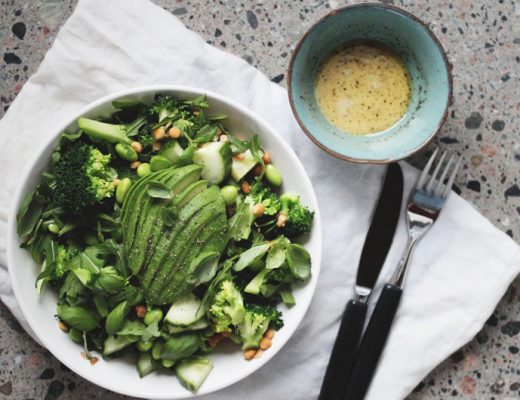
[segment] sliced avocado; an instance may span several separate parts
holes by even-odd
[[[225,225],[225,215],[219,215],[214,217],[209,223],[199,230],[203,232],[196,238],[196,244],[189,244],[177,257],[174,269],[177,271],[186,271],[183,274],[171,273],[167,276],[159,289],[157,289],[157,300],[158,304],[166,304],[175,300],[178,296],[189,292],[194,287],[188,271],[191,261],[200,254],[207,251],[214,251],[220,254],[225,246],[225,228],[223,231],[221,226]],[[175,292],[170,289],[175,287]]]
[[[201,180],[196,182],[195,182],[189,186],[174,199],[174,204],[176,208],[181,208],[193,199],[197,195],[206,189],[208,185],[208,180]]]
[[[146,242],[147,244],[145,253],[143,254],[142,263],[146,263],[156,249],[157,243],[161,236],[159,233],[163,230],[164,223],[161,217],[161,212],[164,206],[161,201],[159,204],[156,204],[145,219],[146,221],[142,228],[142,237]],[[192,184],[199,180],[201,171],[200,167],[193,165],[189,165],[178,169],[186,169],[187,171],[184,176],[172,182],[167,183],[167,186],[171,188],[174,198]],[[152,198],[152,202],[156,202]]]
[[[147,300],[153,304],[162,304],[169,303],[182,294],[186,293],[186,288],[191,286],[186,279],[186,271],[179,268],[179,264],[183,261],[190,248],[194,251],[199,248],[198,243],[206,241],[206,236],[211,235],[211,231],[206,229],[213,220],[218,218],[221,214],[217,213],[214,205],[209,203],[197,216],[192,219],[179,238],[165,261],[165,265],[154,278],[150,285],[146,290],[146,294]],[[170,282],[174,276],[174,283]]]
[[[257,163],[253,155],[249,149],[242,154],[245,156],[241,159],[237,159],[235,156],[232,160],[231,169],[231,175],[233,179],[237,182],[241,180],[246,174],[254,168]]]
[[[166,263],[167,259],[171,256],[174,247],[179,245],[179,240],[185,240],[183,235],[192,219],[196,218],[207,205],[214,201],[217,195],[218,187],[214,189],[210,188],[197,195],[185,206],[179,212],[178,220],[174,227],[174,229],[164,235],[157,245],[155,253],[143,270],[140,277],[141,285],[146,288],[150,285],[151,281],[164,270],[170,269],[170,265]]]

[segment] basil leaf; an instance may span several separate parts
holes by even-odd
[[[127,302],[123,300],[123,302],[117,305],[108,315],[105,324],[105,329],[108,334],[115,334],[119,332],[123,327],[125,320],[125,318],[129,310],[127,306]]]
[[[65,301],[72,306],[77,305],[83,301],[83,295],[86,291],[85,287],[82,283],[77,277],[74,272],[69,272],[65,278],[64,282],[60,287],[58,294],[60,299]]]
[[[160,199],[170,200],[173,198],[173,194],[170,188],[168,188],[165,184],[158,182],[153,181],[148,183],[147,192],[149,196],[153,198]]]
[[[164,344],[162,348],[161,355],[161,359],[176,361],[188,357],[197,351],[199,347],[199,342],[198,335],[191,333],[189,333],[170,338]]]
[[[20,206],[17,216],[17,233],[24,241],[33,231],[37,224],[41,216],[43,209],[45,203],[43,197],[38,194],[36,190],[26,195]]]
[[[252,264],[256,261],[262,258],[267,252],[271,245],[269,242],[264,244],[255,246],[247,250],[241,254],[237,262],[235,263],[234,270],[238,272],[242,270]]]
[[[310,274],[311,270],[311,259],[310,255],[304,247],[298,244],[292,244],[288,247],[286,256],[287,258],[287,263],[293,275],[298,279],[303,280],[307,278]]]
[[[99,327],[99,323],[93,314],[88,310],[82,307],[78,306],[71,306],[59,305],[57,310],[59,318],[65,322],[69,326],[84,332],[87,332]]]
[[[95,288],[106,293],[113,294],[122,291],[126,284],[125,278],[120,275],[114,268],[109,266],[101,268],[98,276],[95,283]]]
[[[95,305],[98,313],[99,313],[102,318],[106,317],[109,313],[109,311],[107,305],[106,300],[103,296],[97,295],[93,297],[93,300]]]
[[[194,140],[194,142],[199,144],[208,142],[212,140],[215,136],[218,130],[218,127],[214,125],[210,125],[208,124],[204,126],[196,133]]]
[[[276,241],[272,246],[267,256],[266,261],[266,269],[276,269],[280,267],[284,264],[286,257],[286,245],[285,241]]]

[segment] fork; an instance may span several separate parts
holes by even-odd
[[[416,186],[408,202],[406,213],[408,232],[408,244],[390,282],[384,286],[357,352],[353,372],[343,400],[362,400],[368,390],[379,360],[382,353],[398,308],[403,289],[408,268],[413,251],[418,243],[425,235],[437,219],[451,191],[461,160],[452,155],[447,162],[443,165],[448,153],[444,151],[430,176],[428,175],[439,152],[436,148],[417,181]],[[449,178],[445,181],[449,173]]]

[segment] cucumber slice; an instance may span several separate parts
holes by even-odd
[[[232,162],[232,153],[228,143],[226,142],[211,142],[196,150],[193,156],[193,162],[203,167],[201,178],[208,180],[212,184],[219,184],[226,178],[230,171]]]
[[[137,340],[128,336],[120,336],[118,337],[110,336],[104,341],[103,354],[104,357],[108,356],[118,351],[119,351],[135,342]]]
[[[196,296],[190,293],[175,301],[171,306],[165,318],[166,322],[172,325],[182,326],[186,327],[198,321],[203,317],[205,313],[204,309],[201,305],[201,301]]]
[[[166,158],[172,162],[173,163],[177,162],[179,159],[184,150],[180,144],[176,141],[169,141],[161,148],[158,154]]]
[[[181,326],[168,325],[168,330],[170,334],[183,333],[181,332],[202,330],[208,328],[209,325],[207,320],[206,319],[202,319],[190,325],[185,327]]]
[[[140,377],[141,378],[142,378],[150,373],[154,370],[156,366],[154,361],[151,355],[148,351],[144,353],[140,353],[137,363],[137,370]]]
[[[243,154],[244,158],[240,160],[235,158],[232,159],[231,170],[231,175],[233,179],[237,182],[241,180],[246,174],[254,168],[257,163],[250,150],[246,150]]]
[[[195,392],[198,390],[213,368],[211,361],[208,358],[196,356],[184,360],[178,363],[175,368],[176,374],[181,384],[190,391]]]

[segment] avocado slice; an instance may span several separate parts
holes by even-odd
[[[190,223],[193,219],[198,218],[203,209],[214,201],[219,192],[218,188],[214,187],[206,190],[196,196],[185,206],[180,210],[177,223],[175,225],[174,229],[167,233],[157,245],[156,250],[153,256],[149,261],[140,277],[141,284],[145,289],[149,286],[151,281],[158,275],[172,267],[167,263],[167,259],[173,254],[173,249],[178,246],[180,241],[185,241],[185,233]]]
[[[187,284],[185,277],[185,271],[178,269],[179,263],[183,260],[190,248],[195,248],[199,246],[198,243],[205,240],[205,237],[201,237],[201,231],[203,236],[213,233],[206,229],[214,219],[216,219],[222,214],[216,211],[217,209],[214,201],[203,208],[197,215],[192,218],[176,240],[172,249],[168,252],[167,256],[162,265],[158,265],[160,269],[150,282],[150,286],[145,286],[141,283],[145,288],[147,300],[155,305],[163,290],[167,292],[167,297],[173,299],[179,295],[185,293],[184,289]],[[170,285],[169,282],[173,274],[180,278],[180,285]]]
[[[155,199],[151,199],[153,206],[146,217],[140,233],[141,233],[141,237],[142,243],[146,243],[145,251],[141,253],[142,257],[138,258],[141,264],[146,264],[148,259],[150,258],[155,250],[157,243],[161,236],[160,233],[163,229],[164,223],[161,214],[162,209],[164,205],[162,201],[157,202]],[[179,178],[169,182],[166,185],[171,188],[174,197],[185,190],[189,186],[200,179],[201,169],[194,165],[189,165],[181,168],[186,170],[185,175]]]
[[[210,251],[214,251],[220,254],[228,241],[222,240],[225,238],[226,222],[226,218],[225,214],[218,214],[212,216],[209,222],[199,227],[192,237],[197,239],[186,244],[183,249],[178,252],[176,258],[171,260],[173,263],[168,275],[163,279],[155,281],[150,288],[151,293],[157,293],[157,304],[164,304],[172,302],[177,297],[188,292],[193,288],[187,275],[190,264],[193,259],[203,252]],[[183,270],[183,274],[176,273]],[[175,287],[174,291],[170,290]]]

